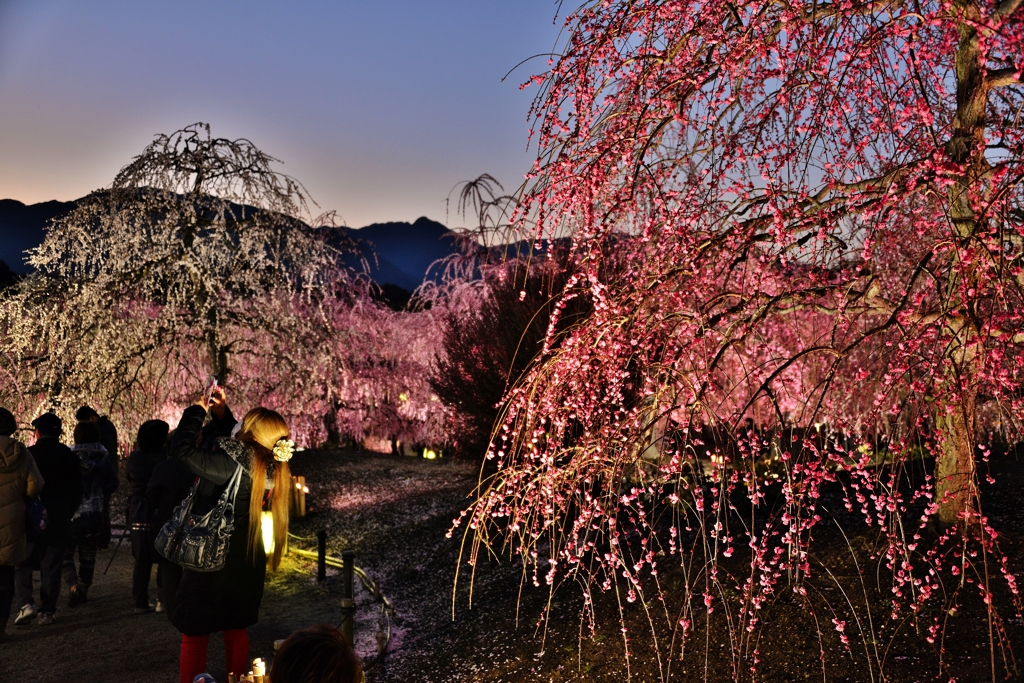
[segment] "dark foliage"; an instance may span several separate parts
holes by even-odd
[[[372,288],[372,295],[375,300],[384,304],[394,311],[405,311],[412,297],[412,292],[398,285],[390,283],[386,283],[378,287]]]
[[[495,278],[490,284],[490,295],[482,309],[472,316],[449,315],[445,324],[444,359],[437,364],[431,378],[431,385],[441,401],[454,409],[453,446],[457,457],[481,458],[485,455],[506,391],[519,380],[541,353],[547,330],[561,294],[571,274],[564,257],[557,257],[549,262],[528,268],[520,263],[506,267],[503,278]],[[570,300],[560,317],[557,330],[559,335],[590,312],[589,300],[577,297]]]

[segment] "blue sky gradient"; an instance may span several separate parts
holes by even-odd
[[[215,137],[245,137],[285,163],[280,169],[302,181],[322,208],[337,210],[350,226],[427,216],[445,222],[445,198],[455,183],[488,172],[511,190],[521,182],[535,155],[527,146],[529,107],[537,88],[519,89],[519,84],[548,67],[546,57],[529,61],[503,82],[501,78],[521,60],[555,48],[565,14],[554,0],[391,0],[322,2],[237,0],[116,1],[0,0],[0,197],[31,203],[52,199],[71,200],[110,183],[116,172],[160,132],[168,133],[199,120],[210,123]],[[448,226],[460,226],[463,220],[449,215]]]

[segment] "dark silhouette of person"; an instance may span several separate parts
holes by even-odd
[[[269,675],[270,683],[359,683],[362,679],[362,665],[357,655],[338,629],[327,624],[320,624],[307,629],[295,632],[282,643],[275,656]]]
[[[47,411],[32,422],[35,431],[35,444],[29,448],[45,481],[41,497],[47,511],[47,528],[41,540],[35,543],[32,557],[17,567],[15,605],[21,610],[15,623],[19,625],[29,622],[38,611],[42,625],[50,623],[55,613],[61,585],[61,570],[66,550],[72,538],[71,519],[83,499],[82,478],[79,458],[60,440],[64,425],[57,415]],[[40,602],[37,610],[33,595],[33,572],[36,568],[40,572]]]
[[[137,432],[136,447],[126,460],[127,478],[132,490],[129,500],[128,517],[132,543],[132,552],[135,560],[132,585],[135,613],[151,612],[157,605],[150,604],[148,591],[153,565],[157,563],[159,558],[153,546],[154,536],[151,517],[146,500],[146,493],[156,466],[167,458],[166,448],[169,424],[162,420],[149,420],[142,424]],[[162,581],[162,576],[158,566],[157,579],[158,591]]]
[[[93,423],[98,427],[100,436],[98,442],[103,445],[113,466],[115,473],[119,473],[120,467],[119,456],[118,437],[116,428],[107,416],[101,416],[92,408],[88,406],[82,406],[76,412],[76,419],[78,423],[87,422]],[[111,537],[110,497],[113,491],[105,498],[101,521],[101,527],[97,541],[97,548],[103,550],[108,549]],[[119,483],[119,476],[114,479]]]

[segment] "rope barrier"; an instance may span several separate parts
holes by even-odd
[[[377,646],[379,659],[369,666],[375,665],[386,649],[391,640],[391,617],[395,612],[393,605],[387,597],[381,592],[379,583],[370,578],[362,568],[353,565],[353,574],[358,577],[363,586],[381,606],[378,618]],[[318,553],[298,548],[289,547],[288,552],[309,559],[318,560]],[[332,567],[340,569],[344,568],[343,562],[335,557],[327,556],[325,560],[326,564]],[[347,621],[352,619],[354,623],[354,608],[343,608],[342,620],[339,628]],[[314,538],[305,538],[294,535],[289,532],[289,536],[298,540],[318,540]]]

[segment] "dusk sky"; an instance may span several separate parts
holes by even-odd
[[[323,210],[335,209],[351,227],[394,220],[411,221],[422,215],[445,222],[445,198],[456,183],[489,172],[510,190],[519,186],[535,155],[527,148],[529,107],[537,88],[518,89],[521,83],[547,68],[547,58],[536,58],[502,79],[520,61],[555,47],[564,16],[555,0],[396,0],[313,2],[226,1],[116,1],[0,0],[0,197],[28,202],[75,199],[104,186],[159,133],[169,133],[200,120],[211,124],[214,137],[244,137],[284,163],[278,168],[302,181]],[[464,223],[451,214],[449,227]]]

